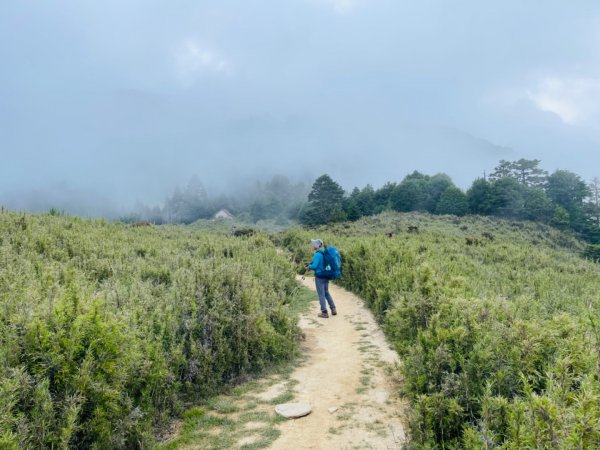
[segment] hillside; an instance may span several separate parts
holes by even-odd
[[[380,322],[403,361],[404,393],[411,402],[410,433],[412,446],[416,448],[598,448],[600,435],[597,425],[600,415],[599,348],[600,330],[597,319],[600,315],[600,266],[580,257],[582,244],[570,236],[536,224],[471,217],[461,218],[412,214],[384,214],[359,221],[311,230],[291,230],[280,236],[281,243],[293,252],[295,261],[305,261],[310,257],[309,238],[319,237],[340,249],[344,262],[344,274],[339,284],[363,297]],[[384,233],[393,231],[391,239]]]
[[[322,232],[344,237],[382,235],[391,232],[397,236],[409,232],[409,227],[417,227],[419,232],[441,239],[447,237],[462,239],[468,237],[477,237],[489,240],[483,233],[491,235],[493,240],[495,235],[508,243],[527,243],[544,247],[561,248],[577,253],[583,250],[586,244],[567,231],[562,231],[538,222],[512,220],[488,216],[470,215],[459,217],[451,215],[437,215],[414,212],[407,213],[385,212],[377,215],[364,217],[354,222],[337,223],[312,228],[317,232]]]
[[[295,355],[299,330],[288,306],[295,301],[298,290],[289,262],[263,234],[237,239],[179,226],[133,226],[57,216],[1,213],[0,222],[0,448],[147,448],[153,445],[157,433],[190,402],[196,402],[230,384]]]
[[[262,233],[236,238],[228,235],[229,224],[209,223],[190,226],[135,226],[57,216],[4,213],[0,214],[0,443],[3,448],[141,448],[155,445],[157,434],[186,408],[297,354],[299,330],[295,316],[299,288],[293,276],[311,256],[309,238],[318,237],[339,247],[344,261],[344,275],[337,283],[364,299],[398,354],[404,394],[410,403],[407,432],[410,448],[600,448],[600,386],[598,369],[600,348],[600,266],[581,257],[585,245],[568,234],[538,224],[483,218],[388,213],[312,230],[291,229],[269,237]]]

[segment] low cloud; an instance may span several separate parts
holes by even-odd
[[[179,81],[186,86],[191,84],[202,75],[208,73],[214,73],[226,75],[232,75],[232,71],[231,64],[222,56],[218,52],[191,39],[186,39],[180,46],[175,55],[176,61],[177,73]]]
[[[586,123],[597,117],[600,112],[600,79],[592,78],[573,78],[545,77],[532,89],[527,91],[527,97],[539,110],[556,114],[565,124],[574,125]]]
[[[41,213],[53,209],[57,211],[87,217],[101,217],[116,218],[124,211],[115,202],[106,195],[93,189],[86,189],[71,186],[68,182],[59,182],[36,188],[26,188],[0,192],[0,205],[9,209]]]

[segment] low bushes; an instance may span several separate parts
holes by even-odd
[[[210,235],[181,227],[132,227],[74,218],[5,214],[0,215],[0,442],[1,448],[145,448],[153,444],[155,431],[181,410],[184,403],[205,397],[225,385],[294,354],[298,329],[285,310],[296,288],[288,262],[263,235],[241,238]]]
[[[308,240],[317,235],[342,250],[343,275],[338,283],[362,296],[378,318],[391,342],[403,359],[404,392],[412,406],[409,416],[411,448],[507,448],[600,448],[600,380],[600,329],[596,318],[600,316],[600,266],[579,258],[580,244],[570,244],[572,251],[529,232],[529,223],[511,229],[489,221],[479,223],[472,217],[466,230],[463,223],[410,215],[387,215],[345,227],[307,231],[291,230],[280,239],[297,254],[309,251]],[[494,234],[494,241],[487,239],[477,246],[465,244],[465,238],[473,229]],[[419,235],[408,233],[398,224],[391,239],[384,234],[395,219],[400,225],[408,220],[419,224]]]

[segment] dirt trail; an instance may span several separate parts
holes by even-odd
[[[310,310],[301,320],[300,324],[306,336],[303,351],[307,360],[290,375],[297,383],[294,388],[294,401],[311,403],[313,410],[311,414],[303,418],[285,421],[278,426],[282,435],[269,447],[274,450],[303,449],[400,449],[404,440],[402,413],[406,404],[398,397],[397,372],[393,367],[398,363],[396,353],[390,349],[373,317],[359,298],[341,288],[330,285],[330,291],[336,303],[338,314],[327,319],[317,318],[319,308],[316,299]],[[314,290],[314,278],[308,278],[301,283]],[[337,408],[336,412],[329,412],[329,408]]]
[[[181,450],[220,450],[237,448],[243,450],[266,448],[274,450],[290,450],[401,449],[405,438],[402,420],[405,403],[398,395],[397,356],[388,346],[381,331],[370,313],[358,297],[331,284],[330,289],[339,313],[327,319],[317,318],[319,308],[316,294],[308,312],[301,317],[300,324],[305,336],[302,346],[302,361],[296,368],[282,367],[282,371],[242,384],[228,392],[210,399],[201,407],[193,408],[187,412],[188,419],[175,425],[173,433],[164,442],[165,448]],[[312,407],[312,413],[305,417],[293,420],[285,420],[276,415],[274,408],[277,403],[308,402]],[[300,281],[314,292],[314,278]]]

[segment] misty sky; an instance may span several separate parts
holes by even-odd
[[[386,181],[398,181],[415,169],[426,173],[447,172],[463,189],[502,159],[539,158],[547,171],[562,168],[574,171],[587,180],[600,174],[600,2],[595,1],[355,0],[237,0],[160,2],[147,0],[105,0],[101,2],[1,0],[0,5],[0,202],[23,207],[55,201],[91,202],[98,211],[131,205],[137,200],[157,204],[178,184],[183,185],[196,173],[209,189],[282,172],[295,180],[311,180],[326,172],[348,189],[370,183],[377,187]]]

